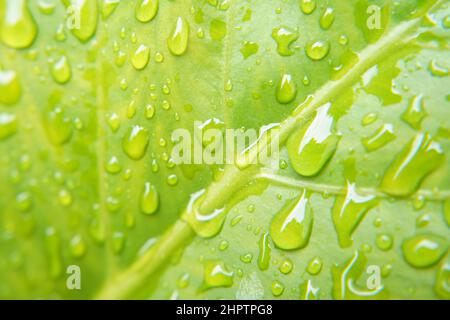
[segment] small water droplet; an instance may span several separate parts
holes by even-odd
[[[73,257],[76,258],[80,258],[84,256],[86,254],[87,248],[85,241],[81,235],[76,235],[71,239],[70,244],[70,251]]]
[[[18,122],[16,116],[12,114],[8,113],[0,113],[0,140],[6,139],[7,138],[15,134],[17,130]]]
[[[320,25],[322,29],[327,30],[330,28],[334,21],[335,17],[334,13],[334,9],[330,7],[328,7],[323,13],[321,17],[320,18]]]
[[[275,279],[272,283],[271,287],[271,291],[274,296],[277,297],[282,295],[284,291],[284,286],[280,281],[276,280]]]
[[[309,274],[314,275],[316,275],[320,273],[322,269],[323,264],[322,260],[318,257],[315,257],[309,262],[307,267],[306,270]]]
[[[149,215],[154,214],[157,210],[159,206],[159,196],[155,186],[150,183],[151,182],[147,182],[144,184],[144,188],[140,199],[140,205],[141,211],[145,214]]]
[[[269,233],[266,232],[261,235],[259,242],[259,246],[258,265],[259,269],[263,271],[268,269],[269,267],[271,255],[271,248],[269,240]]]
[[[276,90],[276,98],[279,103],[286,104],[291,102],[296,98],[297,92],[297,88],[295,83],[290,74],[283,74],[279,83]]]
[[[317,61],[321,60],[326,57],[329,52],[330,48],[330,45],[328,41],[324,41],[320,40],[321,41],[313,41],[308,43],[306,47],[306,53],[309,58],[315,61]]]
[[[378,149],[384,146],[395,139],[396,137],[393,126],[392,124],[385,124],[378,128],[376,132],[372,136],[362,138],[362,143],[367,151],[370,152]]]
[[[224,287],[230,287],[233,285],[233,281],[234,273],[228,269],[222,261],[216,260],[207,260],[204,264],[204,274],[202,288],[203,290],[207,290],[215,288]]]
[[[242,48],[241,47],[240,51],[245,59],[257,53],[259,49],[259,45],[257,43],[250,41],[244,41]]]
[[[391,249],[393,245],[393,239],[391,235],[387,234],[378,234],[376,238],[376,244],[379,249],[385,251],[387,251]]]
[[[280,264],[279,268],[280,272],[284,274],[289,274],[293,269],[293,264],[291,260],[290,259],[286,259]]]

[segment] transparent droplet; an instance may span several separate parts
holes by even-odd
[[[71,67],[66,57],[62,55],[62,57],[58,59],[58,60],[51,64],[51,74],[53,78],[57,83],[64,84],[68,82],[70,80],[71,76]]]
[[[297,94],[297,88],[295,83],[290,74],[283,74],[277,87],[276,92],[276,97],[278,102],[284,104],[286,104],[292,102],[295,98]]]
[[[144,45],[140,45],[137,49],[133,54],[131,58],[131,60],[132,64],[135,69],[140,70],[144,69],[147,65],[149,61],[150,57],[150,48]]]
[[[278,27],[273,29],[272,33],[272,37],[277,43],[277,50],[280,55],[285,56],[289,56],[294,54],[294,52],[290,47],[293,42],[297,40],[299,36],[298,31],[287,27],[281,26],[283,27]]]
[[[8,105],[12,105],[18,102],[20,98],[21,94],[21,88],[18,75],[15,71],[0,71],[0,103]]]
[[[240,51],[245,59],[257,53],[259,49],[259,45],[257,43],[250,41],[244,41],[242,48],[241,47]]]
[[[127,132],[124,136],[122,140],[122,145],[123,149],[128,156],[133,160],[137,160],[141,159],[144,155],[148,145],[149,141],[149,134],[148,130],[138,125],[133,125],[135,126],[130,127]]]
[[[320,273],[322,269],[323,264],[322,260],[318,257],[315,257],[309,262],[306,269],[308,273],[312,275],[316,275]]]
[[[178,17],[174,28],[171,34],[167,40],[168,49],[169,49],[171,53],[178,56],[183,54],[186,50],[188,45],[189,35],[189,25],[187,21],[182,17]]]
[[[259,246],[258,265],[259,269],[263,271],[268,269],[270,264],[271,253],[271,249],[269,239],[269,234],[266,232],[261,235],[259,242]]]
[[[141,22],[148,22],[152,20],[153,20],[157,13],[159,5],[159,1],[157,0],[139,0],[136,5],[135,12],[136,19],[140,21]]]
[[[320,18],[320,25],[322,29],[327,30],[331,27],[334,21],[335,17],[333,8],[329,7],[325,9],[325,10]]]
[[[157,210],[159,206],[159,196],[155,186],[150,183],[151,182],[147,182],[144,184],[144,188],[141,195],[140,201],[140,205],[141,211],[145,214],[149,215],[154,214]]]
[[[439,262],[446,252],[448,247],[448,241],[443,237],[437,235],[431,234],[421,234],[412,237],[404,241],[402,245],[403,254],[407,262],[412,266],[418,268],[425,268],[430,267],[434,265]]]
[[[335,127],[335,119],[329,113],[330,104],[327,104],[317,109],[315,117],[309,123],[293,134],[292,134],[287,143],[287,149],[291,163],[296,172],[304,176],[312,176],[318,174],[329,160],[335,154],[340,137],[336,132]]]
[[[12,48],[19,49],[27,48],[32,44],[36,37],[38,30],[36,23],[29,9],[27,0],[5,0],[0,2],[0,36],[3,43]]]
[[[424,98],[422,94],[413,97],[408,106],[407,110],[402,114],[401,118],[406,122],[413,128],[417,130],[421,129],[421,124],[424,119],[427,115],[425,108]]]
[[[374,134],[368,137],[365,137],[361,140],[366,150],[370,152],[378,149],[384,146],[395,139],[396,137],[393,126],[392,124],[385,124],[380,127],[377,130]]]
[[[17,118],[15,115],[8,113],[0,113],[0,140],[2,140],[7,138],[15,134],[17,130],[18,123]]]
[[[234,275],[225,265],[222,261],[218,260],[207,260],[204,264],[204,274],[202,288],[203,290],[207,290],[215,288],[224,287],[231,287],[233,284],[233,279]]]
[[[328,41],[324,41],[320,40],[321,41],[313,41],[308,43],[306,47],[306,53],[309,58],[313,60],[318,61],[326,57],[329,52],[330,48],[330,45]]]
[[[66,24],[66,28],[70,30],[80,41],[85,42],[89,40],[95,33],[97,28],[98,18],[98,4],[97,0],[85,0],[81,1],[75,0],[65,0],[63,2],[66,7],[67,15]]]
[[[273,218],[270,225],[270,235],[276,246],[282,249],[289,250],[299,249],[305,247],[309,240],[312,229],[313,221],[313,215],[312,210],[309,204],[309,200],[304,190],[299,198],[288,201],[285,205]]]

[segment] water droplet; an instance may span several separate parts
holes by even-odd
[[[277,50],[280,55],[285,56],[289,56],[294,54],[294,51],[291,50],[290,47],[291,44],[298,39],[299,36],[298,31],[287,27],[282,26],[280,27],[274,28],[272,32],[272,37],[277,43]]]
[[[331,105],[329,103],[317,109],[315,117],[309,123],[293,134],[292,134],[287,143],[287,148],[291,163],[296,172],[304,176],[312,176],[318,174],[320,171],[335,153],[340,137],[335,130],[335,120],[328,112]]]
[[[172,174],[168,176],[166,182],[167,180],[168,185],[173,186],[177,185],[178,181],[178,176],[174,174]]]
[[[313,222],[313,215],[312,210],[309,204],[309,200],[304,190],[299,198],[288,201],[285,205],[273,218],[270,225],[270,235],[276,246],[282,249],[289,250],[299,249],[305,247],[309,240],[311,234]]]
[[[263,271],[268,269],[269,267],[271,255],[271,248],[269,240],[269,233],[266,232],[261,235],[259,242],[259,246],[258,265],[259,269]]]
[[[315,257],[309,262],[307,267],[306,270],[309,274],[314,275],[316,275],[320,273],[322,269],[323,264],[322,260],[318,257]]]
[[[369,137],[365,137],[361,140],[366,150],[370,152],[378,149],[384,146],[396,138],[394,131],[393,124],[385,124],[380,127],[377,130],[373,135]]]
[[[332,210],[333,221],[338,235],[339,245],[344,248],[351,246],[353,242],[351,236],[363,219],[367,212],[375,206],[378,202],[375,196],[364,196],[357,193],[355,184],[353,183],[347,182],[347,188],[345,196],[341,196],[337,197]]]
[[[276,297],[277,297],[283,294],[284,290],[284,285],[280,282],[278,280],[274,280],[272,283],[271,288],[272,294]]]
[[[160,52],[159,51],[155,53],[155,62],[160,63],[162,63],[164,60],[164,55]]]
[[[328,41],[323,41],[319,40],[321,41],[313,41],[308,43],[306,47],[306,53],[309,58],[313,60],[318,61],[326,57],[329,52],[330,48],[330,45]]]
[[[376,113],[370,112],[372,113],[367,113],[362,119],[361,123],[363,126],[367,126],[373,123],[378,119],[378,115]]]
[[[334,21],[335,17],[333,8],[330,7],[326,9],[320,18],[320,25],[322,29],[327,30],[330,28]]]
[[[72,135],[73,130],[70,119],[66,116],[63,107],[58,106],[46,113],[44,119],[44,127],[46,131],[48,137],[52,144],[58,146],[63,144],[69,141]]]
[[[240,51],[245,59],[257,53],[259,49],[259,45],[257,43],[249,41],[244,41],[244,43]]]
[[[214,236],[218,234],[222,227],[225,220],[226,212],[224,208],[216,209],[209,213],[204,213],[200,210],[202,201],[205,196],[204,190],[202,190],[193,194],[192,194],[186,211],[182,218],[187,221],[199,237],[209,238]]]
[[[430,71],[432,74],[432,75],[440,77],[444,77],[449,75],[449,69],[442,66],[435,60],[434,59],[430,61],[429,66],[428,66]]]
[[[18,122],[16,116],[12,114],[6,113],[0,113],[0,140],[6,139],[6,138],[11,136],[16,133],[17,129],[17,124]]]
[[[289,259],[287,259],[283,261],[279,267],[280,272],[284,274],[289,274],[293,269],[293,264],[291,260]]]
[[[157,210],[159,206],[159,198],[158,193],[155,186],[150,183],[151,182],[146,182],[144,185],[144,189],[141,195],[140,201],[140,205],[141,211],[145,214],[149,215],[154,214]]]
[[[141,22],[148,22],[152,20],[156,15],[158,10],[159,2],[158,0],[139,0],[137,4],[135,9],[135,13],[136,19],[140,21]]]
[[[226,36],[227,30],[227,26],[225,22],[221,20],[217,19],[215,19],[211,21],[210,28],[210,33],[211,39],[218,41],[220,41]]]
[[[107,19],[114,11],[120,2],[120,0],[103,0],[102,5],[102,15],[104,19]]]
[[[371,290],[364,289],[365,286],[358,286],[359,278],[366,273],[367,258],[363,253],[356,251],[352,257],[341,265],[332,266],[333,288],[333,298],[339,300],[350,300],[373,299],[387,299],[388,294],[383,285],[380,286]]]
[[[240,260],[245,263],[251,263],[253,258],[253,255],[251,253],[247,253],[249,254],[246,254],[240,257]]]
[[[26,48],[30,46],[36,37],[38,29],[34,20],[28,7],[28,1],[24,0],[8,0],[0,2],[0,35],[3,42],[11,48],[20,49]]]
[[[449,300],[450,298],[450,262],[448,258],[447,258],[445,262],[441,265],[437,273],[435,284],[435,290],[438,295],[443,299]]]
[[[422,94],[414,96],[410,102],[408,107],[406,111],[401,115],[402,119],[410,125],[413,129],[419,130],[421,126],[422,121],[427,115],[425,108],[424,100]]]
[[[123,149],[128,156],[133,160],[137,160],[141,159],[144,155],[148,145],[149,141],[149,134],[148,130],[138,125],[133,125],[135,126],[130,127],[127,132],[124,136],[122,141],[122,145]]]
[[[17,103],[19,101],[21,94],[21,88],[20,84],[19,79],[15,71],[0,71],[0,103],[10,105]]]
[[[387,251],[391,249],[393,245],[393,237],[388,234],[378,234],[376,238],[376,244],[379,249],[385,251]]]
[[[120,164],[119,160],[116,156],[112,156],[108,161],[105,166],[105,168],[108,173],[115,174],[119,173],[122,169],[122,167]]]
[[[283,74],[279,83],[277,87],[276,94],[276,98],[279,103],[286,104],[292,102],[295,98],[297,94],[297,88],[290,74]]]
[[[388,168],[383,178],[381,185],[382,190],[387,193],[394,196],[408,196],[418,189],[423,179],[436,169],[437,169],[444,159],[444,154],[440,145],[432,140],[431,136],[423,133],[418,133],[412,140],[400,153]]]
[[[224,240],[222,240],[219,245],[219,250],[222,251],[226,251],[224,250],[228,249],[229,245],[228,241]]]
[[[171,34],[167,40],[167,44],[168,48],[172,54],[177,55],[182,55],[186,50],[188,45],[189,35],[189,25],[187,21],[182,17],[178,17],[174,28]]]
[[[112,249],[115,254],[120,254],[123,250],[125,243],[125,234],[122,232],[117,231],[113,233],[112,238]]]
[[[61,205],[65,207],[67,207],[71,205],[73,201],[72,194],[66,189],[61,189],[58,194],[58,200]]]
[[[208,290],[213,288],[224,287],[231,287],[233,284],[233,279],[234,273],[228,270],[228,269],[222,261],[216,260],[207,260],[204,265],[204,275],[202,287],[203,290]]]
[[[83,257],[86,253],[87,249],[87,246],[82,236],[80,235],[76,235],[71,239],[70,244],[70,251],[73,257],[75,258],[79,258]]]
[[[66,23],[67,28],[71,30],[71,31],[80,41],[85,42],[91,38],[95,33],[97,28],[98,18],[98,4],[97,0],[85,0],[81,1],[73,0],[67,0],[63,2],[67,9],[67,13],[68,17]]]
[[[70,80],[71,76],[71,68],[69,63],[66,57],[62,55],[62,57],[53,63],[51,65],[51,74],[54,79],[57,83],[64,84],[68,82]]]
[[[315,10],[316,6],[316,0],[300,0],[300,7],[301,11],[305,14],[310,14]]]
[[[150,48],[144,45],[140,45],[134,53],[131,58],[131,60],[132,64],[135,69],[140,70],[144,69],[147,65],[149,61],[150,57]]]
[[[183,289],[189,286],[190,277],[188,273],[184,273],[178,278],[177,282],[177,286],[179,289]]]
[[[119,129],[120,125],[120,118],[116,113],[112,113],[112,114],[108,116],[107,120],[108,124],[113,132],[115,132]]]
[[[431,234],[420,234],[412,237],[404,241],[402,245],[403,254],[406,261],[412,266],[418,268],[425,268],[430,267],[434,265],[439,262],[446,252],[448,245],[447,240],[443,237],[437,235]]]

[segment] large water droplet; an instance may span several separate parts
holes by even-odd
[[[354,183],[348,182],[345,196],[341,196],[337,197],[332,210],[332,218],[338,235],[339,245],[344,248],[351,246],[353,241],[352,242],[351,236],[363,219],[367,212],[377,204],[376,196],[365,196],[358,194]]]
[[[313,221],[313,213],[309,204],[309,200],[306,194],[304,190],[299,198],[289,201],[285,205],[273,218],[270,225],[270,235],[277,247],[287,250],[292,250],[302,248],[306,246],[309,240],[312,229]]]
[[[128,156],[133,160],[137,160],[141,159],[144,155],[148,145],[149,141],[149,134],[148,130],[138,125],[133,125],[135,126],[130,127],[127,132],[124,136],[122,141],[122,145],[123,149]]]
[[[136,6],[135,13],[136,19],[142,22],[148,22],[152,20],[156,15],[158,10],[159,2],[158,0],[139,0]]]
[[[439,262],[446,252],[448,247],[448,243],[445,238],[437,235],[431,234],[420,234],[412,237],[404,241],[402,245],[403,254],[406,261],[412,266],[418,268],[423,268],[430,267],[434,265]]]
[[[15,115],[7,113],[0,113],[0,140],[5,139],[8,137],[12,136],[17,130],[17,119]]]
[[[286,104],[292,102],[295,98],[297,94],[297,88],[295,83],[290,74],[283,74],[279,83],[276,90],[276,98],[279,103]]]
[[[444,158],[443,150],[439,144],[432,140],[431,136],[423,133],[418,133],[412,140],[400,153],[388,168],[383,178],[381,185],[382,190],[387,193],[394,196],[408,196],[418,189],[423,179],[440,166]]]
[[[7,0],[0,2],[0,35],[3,42],[8,46],[12,48],[19,49],[25,48],[30,46],[36,37],[38,29],[36,24],[31,14],[26,0]]]
[[[167,40],[167,44],[169,49],[172,54],[177,55],[182,55],[186,50],[188,45],[189,35],[189,25],[187,21],[182,17],[178,17],[174,28],[171,34]]]
[[[19,101],[21,94],[21,88],[20,84],[19,79],[15,71],[0,71],[0,103],[10,105],[17,103]]]
[[[292,134],[287,143],[287,149],[292,165],[296,172],[304,176],[312,176],[317,174],[325,165],[333,155],[336,150],[340,137],[335,130],[335,120],[328,112],[331,105],[329,103],[317,109],[315,117],[309,123],[293,134]]]
[[[97,28],[98,18],[98,4],[97,0],[62,0],[67,9],[67,16],[66,26],[80,41],[85,42],[91,38],[95,33]]]
[[[259,49],[259,45],[257,43],[249,41],[245,41],[240,51],[245,59],[246,59],[252,55],[256,54],[257,53]]]
[[[157,211],[159,204],[159,196],[155,186],[150,183],[151,182],[147,182],[144,184],[144,188],[140,199],[140,205],[141,211],[145,214],[149,215],[153,214]]]
[[[272,37],[277,43],[277,49],[279,54],[283,56],[289,56],[295,53],[290,49],[290,45],[296,40],[298,39],[299,35],[297,31],[287,27],[278,27],[273,29],[272,33]]]

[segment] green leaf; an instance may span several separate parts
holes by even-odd
[[[65,0],[20,1],[4,0],[0,2],[0,250],[0,298],[217,299],[362,299],[366,298],[423,299],[449,298],[448,269],[450,178],[449,103],[449,1],[322,0],[298,1],[179,0],[175,1]],[[195,141],[198,127],[218,129],[269,129],[276,137],[263,135],[243,154],[232,154],[233,164],[178,164],[171,154],[178,142],[171,136],[176,129],[186,129]],[[280,143],[280,161],[252,164],[277,138]],[[79,266],[82,288],[71,291],[72,266]]]

